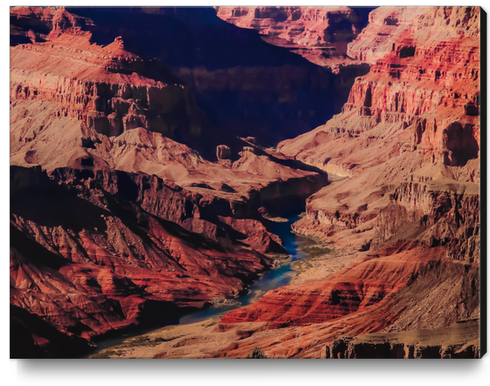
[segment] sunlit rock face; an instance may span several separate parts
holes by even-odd
[[[339,67],[359,63],[356,59],[349,56],[347,52],[348,44],[353,41],[367,24],[367,16],[373,7],[347,7],[337,6],[333,7],[325,6],[294,7],[268,6],[221,6],[216,8],[218,17],[239,27],[258,30],[264,40],[271,44],[287,48],[304,57],[313,63],[339,71]]]
[[[480,315],[480,9],[476,7],[380,7],[370,11],[367,26],[354,8],[261,7],[103,9],[25,8],[11,9],[11,301],[15,329],[24,345],[40,356],[52,355],[68,345],[79,352],[91,340],[158,315],[163,318],[239,295],[274,262],[264,254],[285,252],[279,237],[271,233],[260,213],[278,214],[292,203],[306,199],[306,211],[292,230],[326,243],[343,255],[341,266],[325,273],[310,261],[317,278],[273,290],[249,306],[233,310],[216,323],[156,344],[152,357],[246,357],[258,346],[270,357],[323,358],[382,356],[411,358],[480,356],[480,346],[476,322]],[[327,187],[326,172],[343,177]],[[274,149],[262,147],[287,138]]]
[[[233,133],[221,136],[218,128],[215,132],[195,103],[192,90],[163,63],[132,52],[123,37],[115,35],[106,45],[96,35],[96,25],[90,18],[76,15],[63,8],[20,8],[11,8],[13,36],[30,36],[33,27],[36,35],[27,43],[12,38],[10,69],[11,254],[11,303],[13,307],[13,324],[25,346],[13,344],[13,355],[24,357],[31,352],[41,356],[74,355],[85,348],[88,342],[120,329],[161,320],[171,320],[186,310],[209,306],[214,300],[236,297],[263,272],[274,264],[265,254],[285,252],[280,238],[267,230],[263,218],[257,213],[279,196],[302,200],[328,182],[326,174],[291,160],[290,164],[264,151],[253,151]],[[201,139],[202,145],[234,138],[235,155],[227,144],[209,159],[176,138],[191,145]],[[211,131],[214,135],[210,143],[202,139]]]

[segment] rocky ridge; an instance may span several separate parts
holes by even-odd
[[[307,199],[306,215],[293,226],[296,232],[316,237],[349,254],[350,264],[321,281],[288,286],[269,292],[252,305],[231,311],[218,322],[202,329],[190,330],[148,352],[155,357],[170,357],[195,355],[206,357],[245,357],[259,346],[271,358],[351,357],[479,357],[479,326],[465,321],[479,317],[479,205],[480,153],[479,86],[480,9],[476,7],[381,7],[371,12],[370,24],[351,46],[351,53],[372,63],[370,74],[357,78],[343,112],[313,131],[279,144],[278,151],[328,172],[336,172],[348,177],[322,189]],[[433,333],[433,339],[421,339]],[[370,47],[365,53],[360,47]],[[214,342],[206,348],[204,342]]]
[[[266,230],[267,223],[257,211],[267,212],[267,202],[279,196],[307,196],[327,182],[326,174],[305,166],[291,167],[265,152],[258,154],[245,145],[240,159],[216,163],[203,159],[198,152],[169,138],[173,130],[185,126],[190,130],[199,122],[187,87],[160,62],[142,58],[128,51],[120,37],[104,47],[95,43],[91,34],[82,28],[91,21],[73,16],[63,8],[47,10],[13,8],[12,17],[40,20],[52,30],[32,43],[11,46],[11,303],[15,310],[14,328],[21,333],[12,343],[13,356],[29,356],[30,349],[42,356],[60,355],[66,342],[76,342],[65,355],[74,355],[85,346],[79,338],[91,341],[121,329],[148,322],[157,315],[162,322],[187,310],[212,305],[214,300],[234,298],[274,262],[263,253],[283,253],[282,240]],[[35,333],[28,328],[36,317],[43,322]],[[21,339],[27,346],[16,346]]]
[[[358,36],[363,26],[362,13],[347,7],[318,7],[312,6],[308,7],[234,6],[219,6],[217,10],[217,16],[226,21],[242,28],[249,28],[258,30],[266,42],[288,48],[312,62],[321,66],[331,67],[337,72],[339,66],[351,65],[361,63],[347,55],[347,45]]]

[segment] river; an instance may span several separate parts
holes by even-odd
[[[214,317],[222,316],[233,309],[248,305],[258,300],[266,292],[282,286],[288,285],[295,273],[291,265],[291,262],[304,259],[308,254],[299,248],[304,246],[316,244],[313,240],[299,236],[291,232],[291,224],[299,220],[299,215],[295,215],[291,217],[287,217],[288,222],[278,222],[274,223],[271,229],[272,233],[280,236],[289,255],[282,265],[268,271],[258,280],[251,285],[247,294],[239,298],[232,304],[221,307],[215,307],[195,312],[181,317],[178,324],[188,324],[197,322]]]
[[[146,333],[168,325],[177,325],[190,324],[216,317],[220,317],[232,310],[252,303],[260,299],[266,292],[282,286],[288,285],[295,273],[291,263],[295,261],[302,260],[307,257],[307,253],[300,248],[302,247],[317,244],[313,240],[294,234],[291,230],[291,224],[299,220],[300,216],[299,213],[291,216],[287,217],[288,222],[274,222],[271,227],[270,231],[275,234],[281,237],[289,257],[281,261],[275,268],[268,271],[250,286],[248,292],[244,295],[236,299],[221,306],[216,306],[209,308],[188,313],[175,319],[162,321],[162,325],[158,327],[154,327],[129,333],[123,333],[115,337],[98,342],[98,344],[82,357],[88,357],[99,352],[104,349],[110,347],[120,344],[128,338]]]

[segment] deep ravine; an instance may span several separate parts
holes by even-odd
[[[209,308],[183,314],[182,316],[176,316],[161,320],[158,326],[155,324],[150,327],[137,327],[131,331],[123,332],[115,332],[115,336],[105,340],[95,343],[93,347],[87,352],[82,355],[83,359],[96,354],[105,349],[119,345],[129,338],[143,334],[166,326],[190,324],[205,320],[222,316],[234,309],[248,305],[260,299],[266,292],[289,284],[296,272],[292,266],[291,262],[303,260],[308,257],[307,253],[301,247],[317,244],[311,239],[300,236],[292,232],[291,225],[300,219],[300,211],[293,214],[288,214],[287,222],[273,222],[271,229],[272,233],[280,236],[289,255],[288,258],[278,259],[276,267],[263,274],[260,278],[250,286],[246,294],[236,299],[232,299],[216,304]]]

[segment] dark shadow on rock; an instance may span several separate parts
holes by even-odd
[[[107,228],[102,216],[110,215],[109,211],[104,210],[77,196],[76,192],[69,190],[65,187],[49,179],[46,173],[39,168],[26,168],[11,166],[10,171],[10,207],[11,213],[42,226],[53,227],[61,226],[64,230],[71,229],[75,232],[79,232],[84,229],[94,231],[104,232]]]
[[[64,266],[68,265],[71,263],[61,256],[51,252],[23,233],[11,224],[10,229],[10,247],[16,251],[24,258],[39,268],[46,267],[57,270]]]
[[[84,339],[76,337],[71,337],[59,331],[53,326],[36,315],[32,314],[25,310],[10,304],[10,358],[76,358],[88,347],[88,343]],[[34,343],[33,333],[39,338],[43,338],[47,343],[41,346]]]

